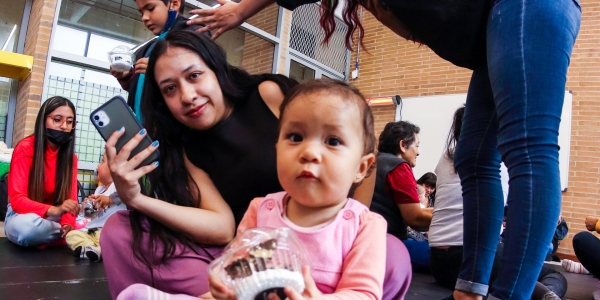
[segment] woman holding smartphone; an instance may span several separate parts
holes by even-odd
[[[5,234],[10,241],[21,246],[37,246],[42,248],[51,245],[65,245],[64,237],[75,226],[75,217],[79,211],[79,206],[77,202],[77,157],[74,153],[76,116],[74,104],[66,98],[56,96],[45,101],[40,108],[36,120],[34,133],[20,141],[15,148],[12,157],[8,179],[8,190],[10,202],[7,211],[5,223]]]
[[[106,223],[101,241],[109,286],[113,298],[133,283],[143,283],[168,293],[198,296],[209,291],[207,265],[233,237],[235,230],[253,198],[281,190],[276,171],[275,144],[278,137],[279,106],[286,92],[297,83],[283,76],[270,74],[251,75],[226,63],[224,51],[207,37],[183,31],[170,33],[163,41],[159,41],[150,58],[142,108],[145,117],[143,130],[126,144],[117,155],[115,145],[123,131],[116,132],[107,141],[106,146],[109,165],[120,198],[133,211],[117,213]],[[410,278],[410,264],[396,263],[385,271],[389,290],[387,299],[396,299],[398,294],[404,294],[408,284],[390,283],[390,278]],[[128,160],[129,154],[147,134],[159,142]],[[161,156],[157,162],[138,169],[134,168],[160,146]],[[388,248],[400,246],[394,256],[402,259],[402,249],[408,262],[408,254],[399,240],[399,245],[388,242]],[[140,185],[138,179],[146,174],[147,184]]]
[[[125,133],[125,129],[116,132],[106,142],[106,152],[113,180],[121,200],[132,210],[117,213],[106,222],[101,239],[104,262],[112,298],[133,283],[143,283],[170,293],[183,293],[197,296],[208,291],[207,265],[234,236],[235,228],[253,198],[267,192],[280,189],[275,170],[275,142],[277,138],[278,107],[286,90],[297,83],[285,77],[270,74],[253,75],[227,64],[224,51],[207,37],[199,36],[193,32],[177,31],[169,34],[164,40],[157,42],[149,61],[142,108],[145,127],[116,154],[115,142]],[[147,134],[157,141],[128,161],[129,154]],[[155,162],[137,169],[137,165],[160,146],[160,158]],[[139,180],[146,174],[146,184],[140,185]]]

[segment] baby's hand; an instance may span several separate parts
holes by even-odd
[[[92,195],[89,197],[93,199],[94,207],[95,205],[98,210],[106,208],[112,205],[114,205],[114,203],[110,197],[109,196],[99,195]]]
[[[287,287],[283,290],[290,300],[302,300],[307,299],[305,300],[311,299],[315,300],[323,298],[323,294],[319,291],[315,284],[314,280],[310,274],[310,269],[307,265],[302,268],[302,271],[305,283],[305,288],[302,294],[297,291],[291,287]]]
[[[237,300],[237,298],[234,292],[230,288],[225,285],[218,279],[211,275],[210,274],[209,279],[210,292],[215,299],[233,300]],[[209,299],[211,298],[201,298],[204,299]],[[207,295],[206,294],[202,296],[204,297]]]

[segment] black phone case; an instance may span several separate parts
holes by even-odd
[[[133,112],[127,104],[123,97],[119,96],[115,96],[93,111],[90,115],[90,120],[105,141],[116,131],[123,126],[126,129],[124,135],[120,137],[116,144],[117,153],[120,152],[121,148],[132,138],[139,133],[142,127],[137,120]],[[147,134],[138,145],[131,153],[129,159],[130,159],[152,144],[152,140]],[[96,114],[101,111],[104,111],[111,121],[105,127],[99,127],[93,119]],[[157,148],[148,158],[146,158],[138,167],[147,165],[158,160],[160,154]]]

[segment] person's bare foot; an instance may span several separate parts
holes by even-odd
[[[457,290],[455,290],[453,295],[454,299],[459,300],[482,300],[483,297],[480,295],[468,292],[461,291]]]

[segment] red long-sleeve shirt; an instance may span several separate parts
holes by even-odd
[[[54,205],[53,197],[55,188],[56,167],[58,156],[58,150],[52,150],[50,146],[46,145],[45,153],[44,176],[44,198],[43,203],[32,200],[28,197],[29,179],[30,172],[33,164],[34,146],[34,136],[28,136],[18,143],[13,152],[8,179],[8,190],[9,200],[12,208],[17,214],[34,213],[43,218],[47,218],[46,213],[50,207]],[[70,199],[77,201],[77,156],[74,155],[72,186]],[[59,223],[62,225],[66,224],[75,225],[75,217],[68,213],[62,215]]]

